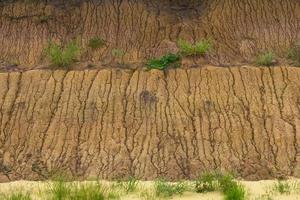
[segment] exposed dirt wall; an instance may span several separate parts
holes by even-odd
[[[7,73],[0,73],[0,181],[23,179],[38,179],[45,178],[59,170],[80,177],[99,177],[108,179],[133,176],[145,179],[153,179],[157,177],[166,177],[170,179],[193,178],[202,170],[219,168],[238,172],[243,177],[250,180],[283,176],[300,176],[299,162],[300,122],[300,69],[289,67],[262,68],[254,67],[227,68],[206,67],[185,70],[181,69],[165,71],[154,71],[108,69],[84,71],[35,71]]]
[[[300,39],[300,5],[299,0],[209,0],[196,1],[192,0],[181,1],[141,0],[95,0],[91,1],[77,0],[70,1],[56,0],[40,1],[36,0],[14,1],[4,1],[0,2],[0,59],[10,62],[28,66],[45,62],[42,52],[47,45],[49,40],[65,43],[65,42],[76,38],[82,46],[82,60],[107,63],[114,61],[112,54],[113,49],[123,50],[125,54],[121,59],[125,62],[144,62],[147,58],[163,54],[173,49],[178,38],[182,38],[193,42],[205,38],[211,38],[214,43],[214,49],[208,60],[215,65],[249,63],[261,51],[272,50],[279,56],[285,56],[290,45]],[[85,47],[88,41],[95,36],[100,37],[107,41],[107,45],[96,51],[91,51]]]

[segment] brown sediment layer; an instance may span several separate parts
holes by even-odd
[[[27,66],[45,62],[42,52],[50,40],[64,43],[76,38],[82,47],[82,60],[107,63],[114,61],[111,50],[116,49],[124,51],[125,55],[121,58],[122,62],[144,62],[147,58],[166,53],[171,50],[179,37],[193,42],[205,38],[211,38],[214,43],[214,50],[210,53],[209,62],[218,65],[228,65],[252,62],[257,53],[261,51],[272,50],[278,55],[284,57],[291,44],[300,39],[300,4],[298,0],[273,1],[251,0],[228,0],[224,1],[216,0],[189,1],[133,0],[100,0],[86,1],[82,0],[74,1],[59,1],[55,0],[45,1],[29,0],[25,1],[17,1],[13,3],[0,3],[0,58],[8,62]],[[106,46],[96,51],[87,48],[88,39],[98,36],[107,41]]]

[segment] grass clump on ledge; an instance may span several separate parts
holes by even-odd
[[[177,63],[177,65],[181,58],[179,58],[181,57],[177,54],[170,53],[165,55],[160,58],[156,58],[148,60],[148,62],[146,64],[149,70],[150,69],[156,69],[163,70],[165,69],[172,64]]]
[[[189,42],[185,40],[181,39],[179,39],[177,43],[179,48],[180,48],[180,53],[184,56],[203,56],[205,55],[212,49],[213,45],[211,41],[212,40],[206,39],[198,41],[194,44],[192,44]]]
[[[275,56],[273,52],[269,51],[267,52],[266,52],[257,56],[256,60],[256,64],[262,66],[270,66],[274,64],[274,60]]]
[[[58,67],[65,68],[69,68],[72,63],[74,63],[75,60],[78,55],[79,57],[80,50],[79,46],[75,41],[72,41],[63,47],[53,42],[49,42],[49,46],[48,47],[45,51],[47,56],[50,60],[53,66]]]
[[[92,49],[92,50],[96,50],[102,48],[105,44],[105,40],[102,40],[104,39],[97,37],[93,37],[95,38],[91,38],[88,43],[88,47]]]

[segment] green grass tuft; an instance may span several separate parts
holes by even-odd
[[[244,186],[236,182],[231,174],[219,174],[218,178],[219,186],[221,190],[224,194],[225,196],[225,200],[242,200],[246,199],[246,192]]]
[[[155,189],[155,193],[157,197],[161,197],[166,198],[171,197],[175,195],[182,195],[186,190],[187,192],[187,187],[185,183],[181,182],[173,184],[171,183],[169,183],[163,180],[157,180],[154,185]]]
[[[237,185],[236,181],[235,181],[233,176],[230,174],[219,174],[218,177],[219,186],[222,191],[222,192],[226,193],[226,191],[231,189],[231,188],[236,186]]]
[[[102,48],[105,44],[105,42],[102,38],[96,37],[92,38],[91,38],[88,43],[88,47],[89,47],[94,50]]]
[[[202,40],[199,41],[194,44],[192,44],[189,42],[185,40],[179,39],[177,43],[179,48],[180,48],[180,53],[185,56],[202,56],[206,54],[211,50],[213,46],[211,41],[206,39]]]
[[[269,66],[273,65],[273,61],[275,57],[274,53],[269,51],[269,52],[264,53],[258,56],[257,56],[256,60],[256,64],[262,66]]]
[[[225,200],[243,200],[247,197],[244,196],[246,196],[246,192],[244,186],[241,185],[237,183],[235,183],[233,184],[225,190],[224,194],[225,196]]]
[[[158,59],[150,59],[146,64],[149,70],[150,69],[157,69],[162,70],[166,68],[171,64],[176,63],[178,63],[180,60],[181,59],[179,55],[170,53],[168,54],[167,54]]]
[[[73,42],[69,42],[64,48],[57,44],[52,42],[49,43],[49,47],[45,50],[46,54],[54,66],[67,68],[74,62],[75,58],[79,55],[80,49],[78,45],[75,41],[71,41]]]

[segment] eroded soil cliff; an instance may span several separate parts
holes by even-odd
[[[288,176],[300,176],[299,161],[300,89],[300,69],[289,67],[262,68],[254,67],[223,68],[217,67],[204,67],[184,70],[180,69],[165,71],[122,70],[112,69],[77,71],[55,71],[37,70],[20,73],[0,73],[0,181],[23,179],[43,179],[58,171],[63,171],[78,177],[98,177],[108,179],[133,176],[145,179],[153,179],[157,177],[166,177],[172,180],[197,176],[199,171],[207,169],[221,169],[237,171],[245,179],[255,179]]]

